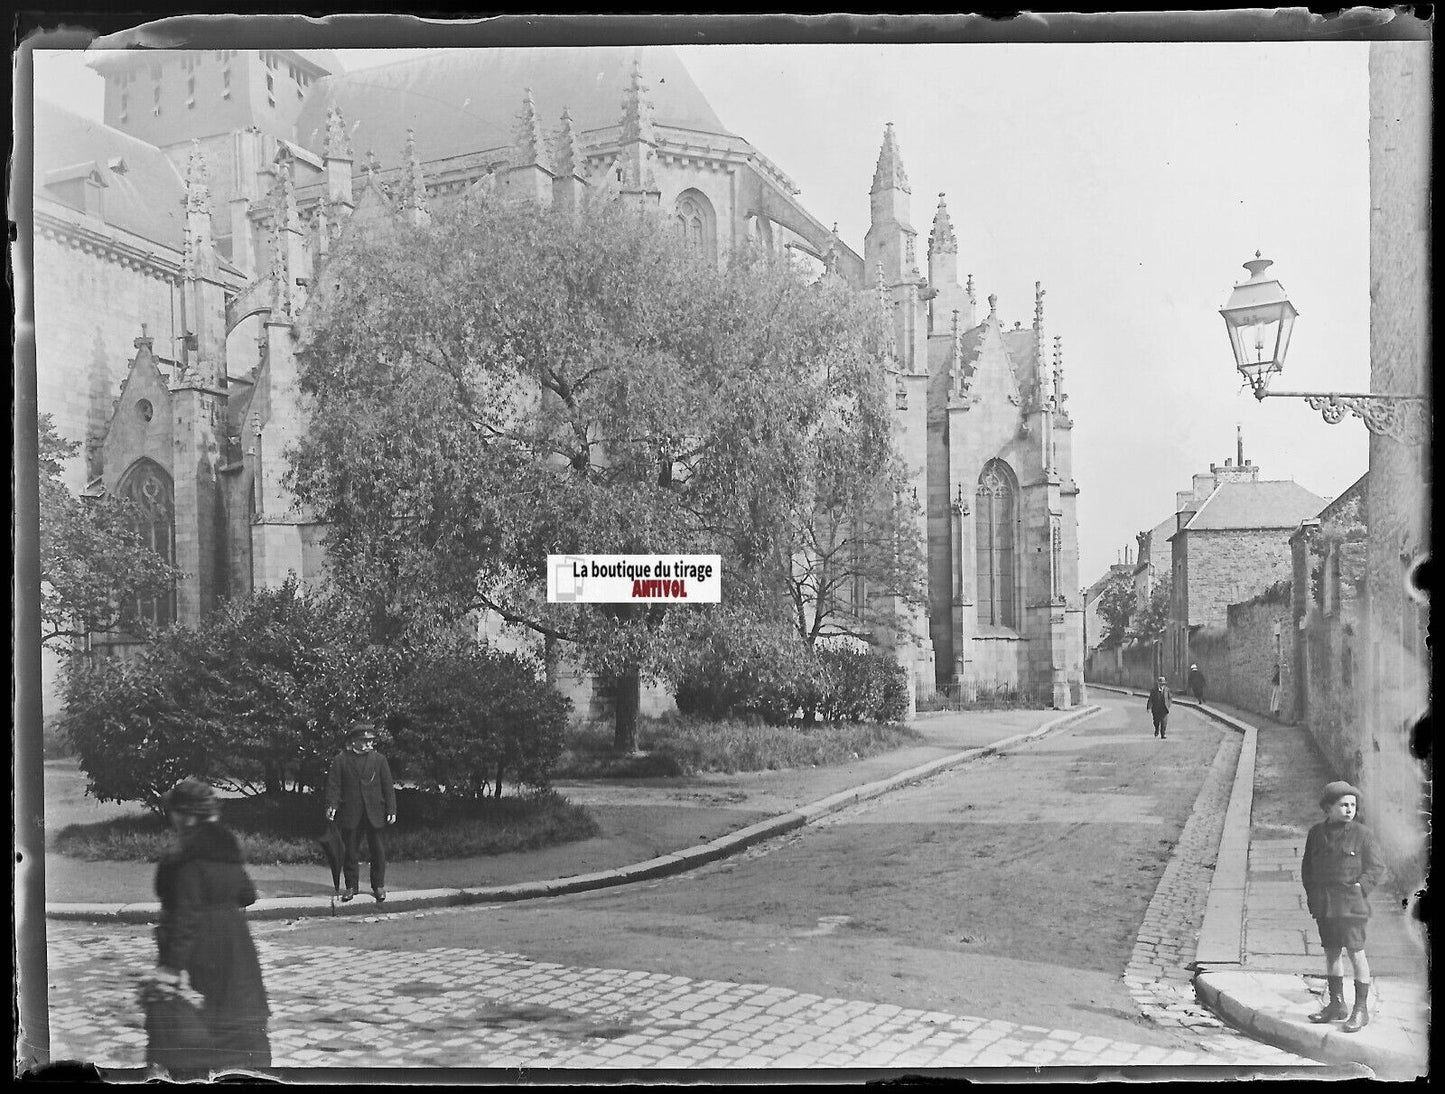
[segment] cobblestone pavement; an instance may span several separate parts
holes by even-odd
[[[1143,1014],[1162,1026],[1182,1026],[1233,1052],[1233,1042],[1244,1040],[1197,1002],[1192,982],[1197,940],[1208,899],[1212,874],[1242,743],[1237,733],[1225,732],[1215,757],[1145,915],[1139,935],[1124,974],[1125,983]]]
[[[1195,1052],[1168,1049],[977,1017],[811,995],[773,986],[692,979],[660,973],[562,966],[514,954],[464,948],[358,951],[339,946],[292,943],[283,929],[256,933],[271,995],[275,1067],[708,1068],[807,1068],[1170,1067],[1224,1064],[1248,1068],[1299,1063],[1296,1058],[1242,1038]],[[133,997],[134,979],[153,958],[149,931],[127,927],[98,936],[87,924],[50,925],[52,1059],[80,1059],[106,1068],[136,1068],[143,1064],[145,1038]]]

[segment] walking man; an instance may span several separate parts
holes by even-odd
[[[1200,704],[1204,704],[1206,678],[1195,663],[1190,668],[1187,680],[1188,688]]]
[[[1164,676],[1159,676],[1146,701],[1146,706],[1152,715],[1154,727],[1154,735],[1165,740],[1167,733],[1167,721],[1172,702],[1172,695]]]
[[[359,839],[364,831],[369,851],[372,894],[378,902],[384,901],[386,863],[383,828],[396,822],[396,803],[394,783],[386,758],[374,751],[375,729],[369,722],[356,722],[348,734],[346,748],[333,759],[326,783],[326,818],[337,822],[343,837],[343,869],[345,885],[341,900],[349,901],[357,895],[359,882]]]

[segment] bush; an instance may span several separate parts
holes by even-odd
[[[404,650],[368,643],[365,623],[346,603],[302,591],[292,582],[231,602],[196,627],[171,627],[129,661],[71,660],[66,681],[66,710],[60,726],[74,745],[91,794],[101,800],[139,800],[156,809],[161,795],[183,776],[203,777],[225,791],[276,796],[320,787],[349,723],[361,717],[393,730],[397,748],[389,751],[394,775],[462,797],[476,797],[488,783],[499,787],[504,775],[525,786],[544,788],[561,747],[568,701],[539,680],[531,663],[482,648],[457,635],[431,636]]]
[[[183,776],[203,777],[225,790],[277,793],[318,786],[345,727],[354,717],[382,717],[394,706],[400,658],[394,651],[365,643],[365,629],[345,606],[301,591],[293,578],[281,587],[231,601],[197,627],[171,626],[131,659],[94,662],[74,657],[67,666],[64,728],[90,781],[90,793],[102,800],[140,800],[156,808],[161,794]]]
[[[395,766],[420,785],[446,789],[447,793],[475,799],[494,786],[494,795],[500,795],[504,775],[527,787],[546,788],[562,748],[570,701],[540,678],[535,665],[523,658],[463,641],[433,650],[416,662],[404,680],[407,698],[395,718]]]
[[[790,627],[757,619],[741,611],[722,610],[715,614],[698,615],[687,630],[669,673],[679,712],[708,719],[751,718],[775,725],[786,723],[799,707],[811,706],[811,694],[815,687],[816,664],[808,647]]]
[[[907,673],[889,654],[879,651],[850,648],[827,648],[815,651],[822,683],[819,694],[818,713],[824,721],[831,722],[872,720],[885,722],[902,720],[908,712]]]

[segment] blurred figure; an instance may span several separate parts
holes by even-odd
[[[236,836],[219,823],[219,803],[214,788],[198,779],[184,779],[163,797],[163,805],[176,836],[176,848],[158,864],[154,886],[161,905],[161,919],[156,931],[158,967],[148,981],[152,992],[180,991],[183,972],[204,1001],[201,1012],[210,1047],[190,1053],[197,1067],[213,1069],[270,1067],[271,1053],[267,1028],[269,1006],[258,957],[242,910],[256,901],[257,892],[247,872],[242,848]]]

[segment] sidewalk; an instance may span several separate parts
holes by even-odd
[[[1195,959],[1197,998],[1236,1028],[1290,1051],[1328,1062],[1362,1064],[1382,1078],[1407,1079],[1428,1073],[1429,996],[1425,946],[1420,930],[1388,884],[1373,895],[1368,948],[1373,977],[1370,1025],[1356,1034],[1344,1034],[1337,1025],[1312,1025],[1307,1016],[1321,1007],[1325,994],[1324,961],[1314,924],[1305,908],[1299,868],[1306,830],[1320,817],[1316,799],[1322,786],[1333,778],[1303,727],[1282,725],[1228,705],[1209,702],[1204,707],[1176,695],[1178,704],[1195,707],[1241,732],[1244,738]],[[1353,999],[1353,986],[1346,984],[1346,999]],[[1122,690],[1093,684],[1100,692]]]
[[[250,919],[286,919],[312,915],[376,915],[439,906],[503,902],[607,887],[688,870],[807,824],[839,809],[1042,735],[1091,715],[1100,708],[1087,705],[1061,714],[1051,710],[943,712],[920,716],[913,725],[924,737],[920,744],[843,765],[812,769],[666,779],[561,783],[555,788],[570,800],[588,807],[603,828],[600,837],[563,846],[473,859],[390,864],[388,872],[392,888],[383,906],[364,895],[347,904],[333,904],[327,871],[323,864],[255,864],[250,869],[262,897],[247,910]],[[47,853],[47,919],[150,923],[158,917],[149,869],[130,863],[90,863]]]

